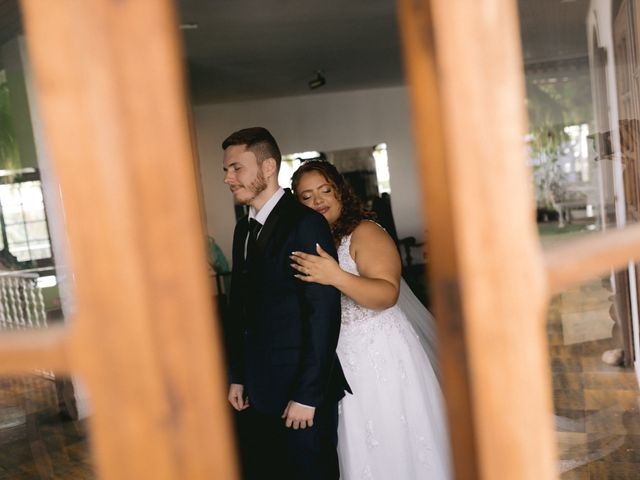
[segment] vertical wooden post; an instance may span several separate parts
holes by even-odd
[[[28,44],[51,158],[62,188],[77,296],[77,319],[71,326],[68,353],[71,367],[83,377],[89,388],[94,412],[90,424],[98,471],[102,478],[135,479],[236,479],[235,464],[219,337],[208,290],[202,229],[189,131],[176,17],[171,0],[22,0]]]
[[[411,97],[426,209],[435,310],[440,330],[444,390],[448,405],[456,478],[492,480],[542,480],[556,478],[551,396],[544,321],[546,298],[545,273],[533,215],[534,203],[526,164],[524,136],[526,131],[522,66],[516,2],[509,0],[399,0],[399,18]]]

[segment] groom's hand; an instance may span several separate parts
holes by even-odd
[[[313,420],[315,412],[315,407],[302,405],[293,401],[289,401],[289,402],[283,413],[282,418],[286,419],[285,424],[287,428],[292,428],[295,430],[313,426]]]
[[[244,393],[244,386],[240,384],[231,384],[229,390],[228,396],[228,400],[231,404],[237,411],[241,411],[249,407],[249,401],[247,397],[245,400]]]

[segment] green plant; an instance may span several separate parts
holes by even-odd
[[[535,160],[533,164],[533,175],[536,192],[536,203],[538,208],[544,210],[553,210],[557,212],[558,226],[563,228],[564,222],[561,208],[559,203],[562,197],[566,184],[566,179],[559,162],[559,151],[563,142],[568,139],[565,131],[544,125],[530,131],[530,147]]]
[[[527,85],[527,105],[530,129],[529,136],[529,145],[533,168],[533,176],[536,192],[536,203],[539,210],[554,210],[557,214],[559,227],[564,227],[564,220],[560,205],[568,181],[561,167],[559,160],[560,151],[569,140],[569,136],[565,131],[566,126],[590,122],[591,116],[590,85],[587,77],[582,78],[578,76],[570,81],[549,83],[529,81]]]
[[[0,71],[0,168],[7,170],[19,168],[19,154],[17,145],[15,128],[11,114],[9,89],[4,72]]]

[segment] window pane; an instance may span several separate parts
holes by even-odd
[[[636,223],[640,218],[640,66],[638,59],[640,26],[637,1],[519,0],[527,107],[529,123],[528,146],[540,238],[544,248],[583,235],[592,235]],[[559,471],[562,479],[636,478],[638,474],[638,448],[640,437],[640,393],[634,368],[640,353],[638,313],[640,294],[637,267],[633,265],[567,289],[551,298],[547,314],[547,328],[552,379]]]
[[[9,244],[9,251],[21,262],[51,257],[48,231],[46,223],[46,218],[40,181],[28,181],[10,184],[0,185],[0,202],[2,202],[2,212],[4,219],[6,232]]]
[[[7,226],[6,230],[7,232],[7,236],[10,247],[18,243],[24,243],[27,241],[26,230],[24,224],[15,225]]]
[[[39,248],[35,247],[31,247],[31,251],[30,255],[32,260],[44,259],[47,258],[51,257],[51,252],[50,247],[46,246],[46,247]]]
[[[28,223],[25,224],[29,240],[32,244],[34,240],[46,240],[48,244],[48,235],[46,223],[47,222],[41,221],[38,222]]]
[[[40,183],[39,181],[21,182],[20,186],[22,201],[25,205],[35,205],[42,204],[43,198]]]
[[[12,254],[16,257],[19,262],[26,262],[30,260],[30,254],[29,249],[27,243],[23,244],[15,245],[10,245],[9,249]]]
[[[5,225],[9,225],[18,224],[22,223],[24,220],[22,207],[19,205],[12,205],[10,206],[3,207],[3,212],[5,223]]]
[[[17,206],[21,204],[20,190],[18,184],[6,184],[4,185],[0,185],[0,202],[2,202],[3,207],[12,206]]]
[[[43,220],[45,219],[45,214],[44,205],[40,204],[31,208],[26,208],[25,206],[24,213],[24,220],[28,222],[30,221]]]

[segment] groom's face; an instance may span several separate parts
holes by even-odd
[[[267,188],[267,183],[263,171],[264,162],[259,164],[255,154],[247,149],[245,145],[233,145],[224,150],[223,168],[225,173],[224,179],[224,183],[228,185],[234,197],[234,201],[239,204],[247,205],[251,205],[258,196]]]

